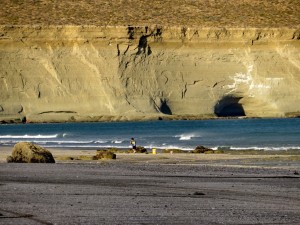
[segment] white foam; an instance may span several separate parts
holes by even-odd
[[[284,150],[282,151],[291,150],[300,150],[300,146],[283,146],[277,147],[263,146],[259,146],[241,147],[232,146],[228,147],[213,147],[212,149],[216,150],[218,149],[222,149],[239,150],[258,150],[273,151],[277,151]]]
[[[115,140],[110,143],[120,144],[124,142],[121,140]]]
[[[53,148],[59,147],[60,148],[112,148],[117,147],[113,145],[98,145],[94,144],[80,145],[75,145],[71,144],[63,145],[63,146],[58,144],[56,145],[43,145],[44,147]],[[132,147],[130,146],[117,146],[118,147],[116,148],[125,149],[129,149]]]
[[[185,134],[175,135],[177,136],[174,136],[178,138],[179,136],[179,140],[184,140],[182,141],[187,140],[191,140],[192,138],[201,137],[199,134],[193,133],[188,133],[190,134]]]
[[[8,135],[0,136],[0,138],[5,139],[42,139],[53,138],[57,138],[58,136],[58,134],[52,135],[30,135],[24,134],[26,135]]]
[[[161,149],[177,149],[189,151],[189,150],[193,150],[195,148],[185,147],[174,145],[165,145],[161,146],[157,145],[158,146],[151,145],[150,147],[149,145],[144,147],[147,149],[153,149],[151,148]]]
[[[94,143],[94,141],[82,141],[68,140],[70,141],[62,140],[45,140],[41,141],[39,140],[34,142],[39,143],[53,143],[68,144],[70,143],[75,144],[85,144]]]
[[[96,141],[95,142],[95,143],[100,144],[108,143],[108,141],[102,140],[98,140]]]

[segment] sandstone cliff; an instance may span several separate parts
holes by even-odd
[[[300,116],[300,29],[284,28],[260,29],[225,28],[145,27],[115,26],[111,27],[89,26],[0,26],[0,121],[11,121],[26,120],[31,122],[74,121],[125,120],[170,117],[203,118],[221,116],[271,117]]]

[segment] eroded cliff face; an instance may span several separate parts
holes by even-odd
[[[127,120],[140,119],[156,119],[160,117],[191,118],[207,118],[221,116],[277,117],[300,115],[300,31],[296,29],[237,29],[158,27],[108,27],[86,26],[22,26],[18,27],[2,26],[0,30],[0,121],[13,121],[24,120],[34,122],[73,121]]]

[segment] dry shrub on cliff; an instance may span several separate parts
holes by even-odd
[[[149,25],[184,26],[219,27],[221,26],[234,27],[284,27],[299,26],[300,22],[300,7],[299,0],[227,0],[154,0],[150,1],[146,0],[115,1],[107,0],[79,0],[75,1],[71,0],[58,1],[48,0],[33,0],[23,1],[1,0],[0,18],[1,24],[30,25],[90,25],[138,25],[142,26]]]

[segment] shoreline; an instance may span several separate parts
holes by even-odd
[[[123,163],[147,165],[152,164],[161,165],[165,164],[170,165],[170,164],[183,165],[201,165],[225,167],[234,167],[249,168],[253,167],[262,168],[272,168],[297,171],[300,172],[300,151],[298,150],[293,152],[277,151],[264,152],[260,151],[238,151],[240,150],[226,151],[223,153],[212,153],[208,154],[202,153],[164,153],[158,150],[156,154],[152,154],[152,150],[145,153],[129,153],[124,151],[124,149],[118,149],[119,152],[116,152],[117,160],[92,160],[92,157],[96,155],[97,150],[79,149],[47,148],[52,154],[57,164],[66,163],[80,164],[84,163],[93,164],[109,163],[116,164]],[[7,156],[11,155],[13,147],[0,147],[0,163],[6,163]]]
[[[219,117],[215,115],[214,116],[196,115],[167,115],[135,116],[130,119],[117,116],[111,117],[107,117],[103,114],[103,118],[99,119],[100,118],[94,119],[78,120],[74,121],[70,120],[60,121],[60,120],[38,121],[40,120],[34,121],[35,120],[27,121],[21,121],[25,118],[13,117],[6,118],[0,116],[0,125],[21,124],[51,124],[74,123],[94,123],[117,122],[136,122],[159,121],[181,121],[188,120],[193,121],[193,120],[197,121],[214,120],[240,120],[263,119],[299,119],[300,115],[296,113],[289,113],[288,115],[275,117],[262,117],[252,116],[254,117],[248,116],[237,116]]]

